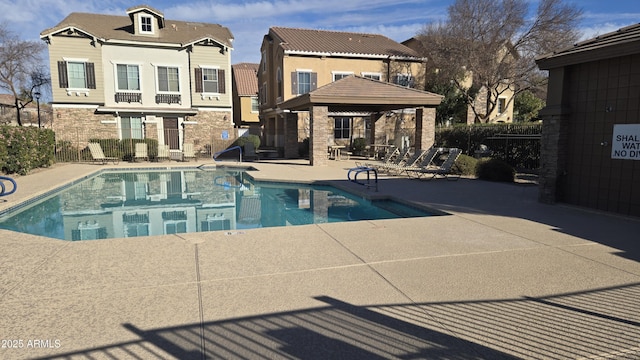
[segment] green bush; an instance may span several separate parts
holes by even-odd
[[[21,175],[25,175],[30,171],[37,168],[50,166],[54,161],[54,133],[50,130],[31,127],[0,126],[0,168],[4,173],[9,174],[16,173]]]
[[[351,151],[355,153],[360,154],[364,151],[367,145],[366,139],[364,138],[355,138],[351,146]]]
[[[484,158],[477,162],[475,171],[477,178],[485,180],[503,182],[513,182],[515,178],[515,171],[513,167],[501,159],[493,158]]]
[[[499,136],[506,134],[514,136],[531,135],[541,135],[542,124],[517,124],[492,124],[460,125],[436,129],[435,138],[435,145],[441,147],[454,147],[462,149],[465,154],[472,155],[479,149],[481,144],[488,145],[493,153],[493,157],[500,158],[516,168],[529,169],[535,169],[539,168],[540,152],[540,140],[520,138],[516,139],[509,139]]]
[[[304,139],[303,140],[303,141],[299,143],[298,152],[298,153],[301,158],[305,158],[309,156],[309,150],[310,148],[309,139],[308,137]]]
[[[244,145],[248,142],[252,142],[256,151],[259,147],[261,142],[259,136],[258,136],[254,134],[247,134],[249,135],[242,136],[235,140],[232,146],[241,146],[244,150]]]
[[[477,164],[478,160],[475,158],[467,155],[461,154],[456,160],[452,168],[452,173],[459,175],[470,176],[475,175],[475,171]]]

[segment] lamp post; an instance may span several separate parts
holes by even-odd
[[[37,108],[38,124],[38,128],[41,128],[41,121],[40,112],[39,101],[41,94],[41,93],[37,91],[37,92],[34,93],[35,99],[36,97],[37,104]]]

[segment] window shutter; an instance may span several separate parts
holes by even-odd
[[[298,95],[298,81],[297,72],[292,72],[291,75],[291,87],[292,95]]]
[[[96,89],[96,88],[95,68],[94,63],[86,63],[86,70],[87,88],[92,89]]]
[[[200,68],[196,68],[195,67],[194,72],[195,89],[197,93],[202,93],[203,91],[203,84],[202,69]]]
[[[218,72],[218,88],[219,93],[223,94],[226,93],[225,88],[225,70],[223,69],[219,69]]]
[[[316,90],[317,88],[317,74],[316,72],[312,72],[310,76],[310,83],[311,81],[310,87],[310,91]]]
[[[67,88],[68,86],[68,81],[67,66],[65,61],[58,61],[59,86],[61,88]]]

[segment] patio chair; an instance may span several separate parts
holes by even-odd
[[[135,146],[135,160],[142,159],[147,160],[149,159],[148,154],[148,147],[146,143],[136,143]]]
[[[158,145],[158,154],[157,158],[159,161],[162,160],[169,160],[170,158],[170,150],[169,145]]]
[[[444,153],[446,149],[444,148],[430,147],[424,154],[420,162],[414,166],[406,166],[402,167],[399,171],[401,173],[405,173],[408,171],[414,171],[429,168],[435,167],[434,161],[437,156]]]
[[[416,167],[427,152],[427,150],[416,150],[415,153],[404,162],[397,164],[382,165],[376,169],[379,172],[385,172],[391,175],[397,175],[403,172],[403,169],[406,168]]]
[[[383,159],[379,162],[363,163],[356,162],[356,166],[360,167],[364,167],[373,168],[377,170],[385,166],[401,165],[409,155],[409,151],[405,151],[404,153],[401,153],[399,148],[395,148],[393,152],[391,152]]]
[[[196,158],[194,150],[194,145],[191,143],[185,143],[183,146],[183,161],[190,161],[187,159],[194,159]]]
[[[117,157],[109,157],[105,156],[101,147],[99,143],[89,143],[88,146],[94,162],[101,162],[104,166],[108,161],[112,161],[115,165],[116,164],[121,160]]]
[[[438,177],[443,177],[448,179],[452,179],[456,180],[460,178],[460,175],[451,173],[452,168],[455,162],[462,152],[461,149],[455,148],[450,148],[447,153],[449,153],[443,163],[439,166],[434,168],[430,167],[419,169],[414,169],[406,171],[407,175],[411,178],[421,179],[423,178],[429,180]]]

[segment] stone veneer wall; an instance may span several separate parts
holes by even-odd
[[[87,108],[54,108],[53,113],[54,118],[52,128],[56,135],[57,140],[63,139],[79,143],[80,148],[86,146],[90,138],[119,138],[117,125],[112,122],[116,119],[112,114],[95,114],[95,109]],[[108,121],[112,123],[105,124],[101,121]]]
[[[185,143],[193,143],[195,152],[206,151],[207,145],[211,145],[212,153],[228,148],[237,138],[237,132],[234,128],[231,116],[231,112],[219,111],[201,111],[195,116],[190,116],[188,119],[189,122],[194,121],[198,124],[187,124],[185,127],[184,139]],[[224,140],[221,136],[226,130],[228,138]]]

